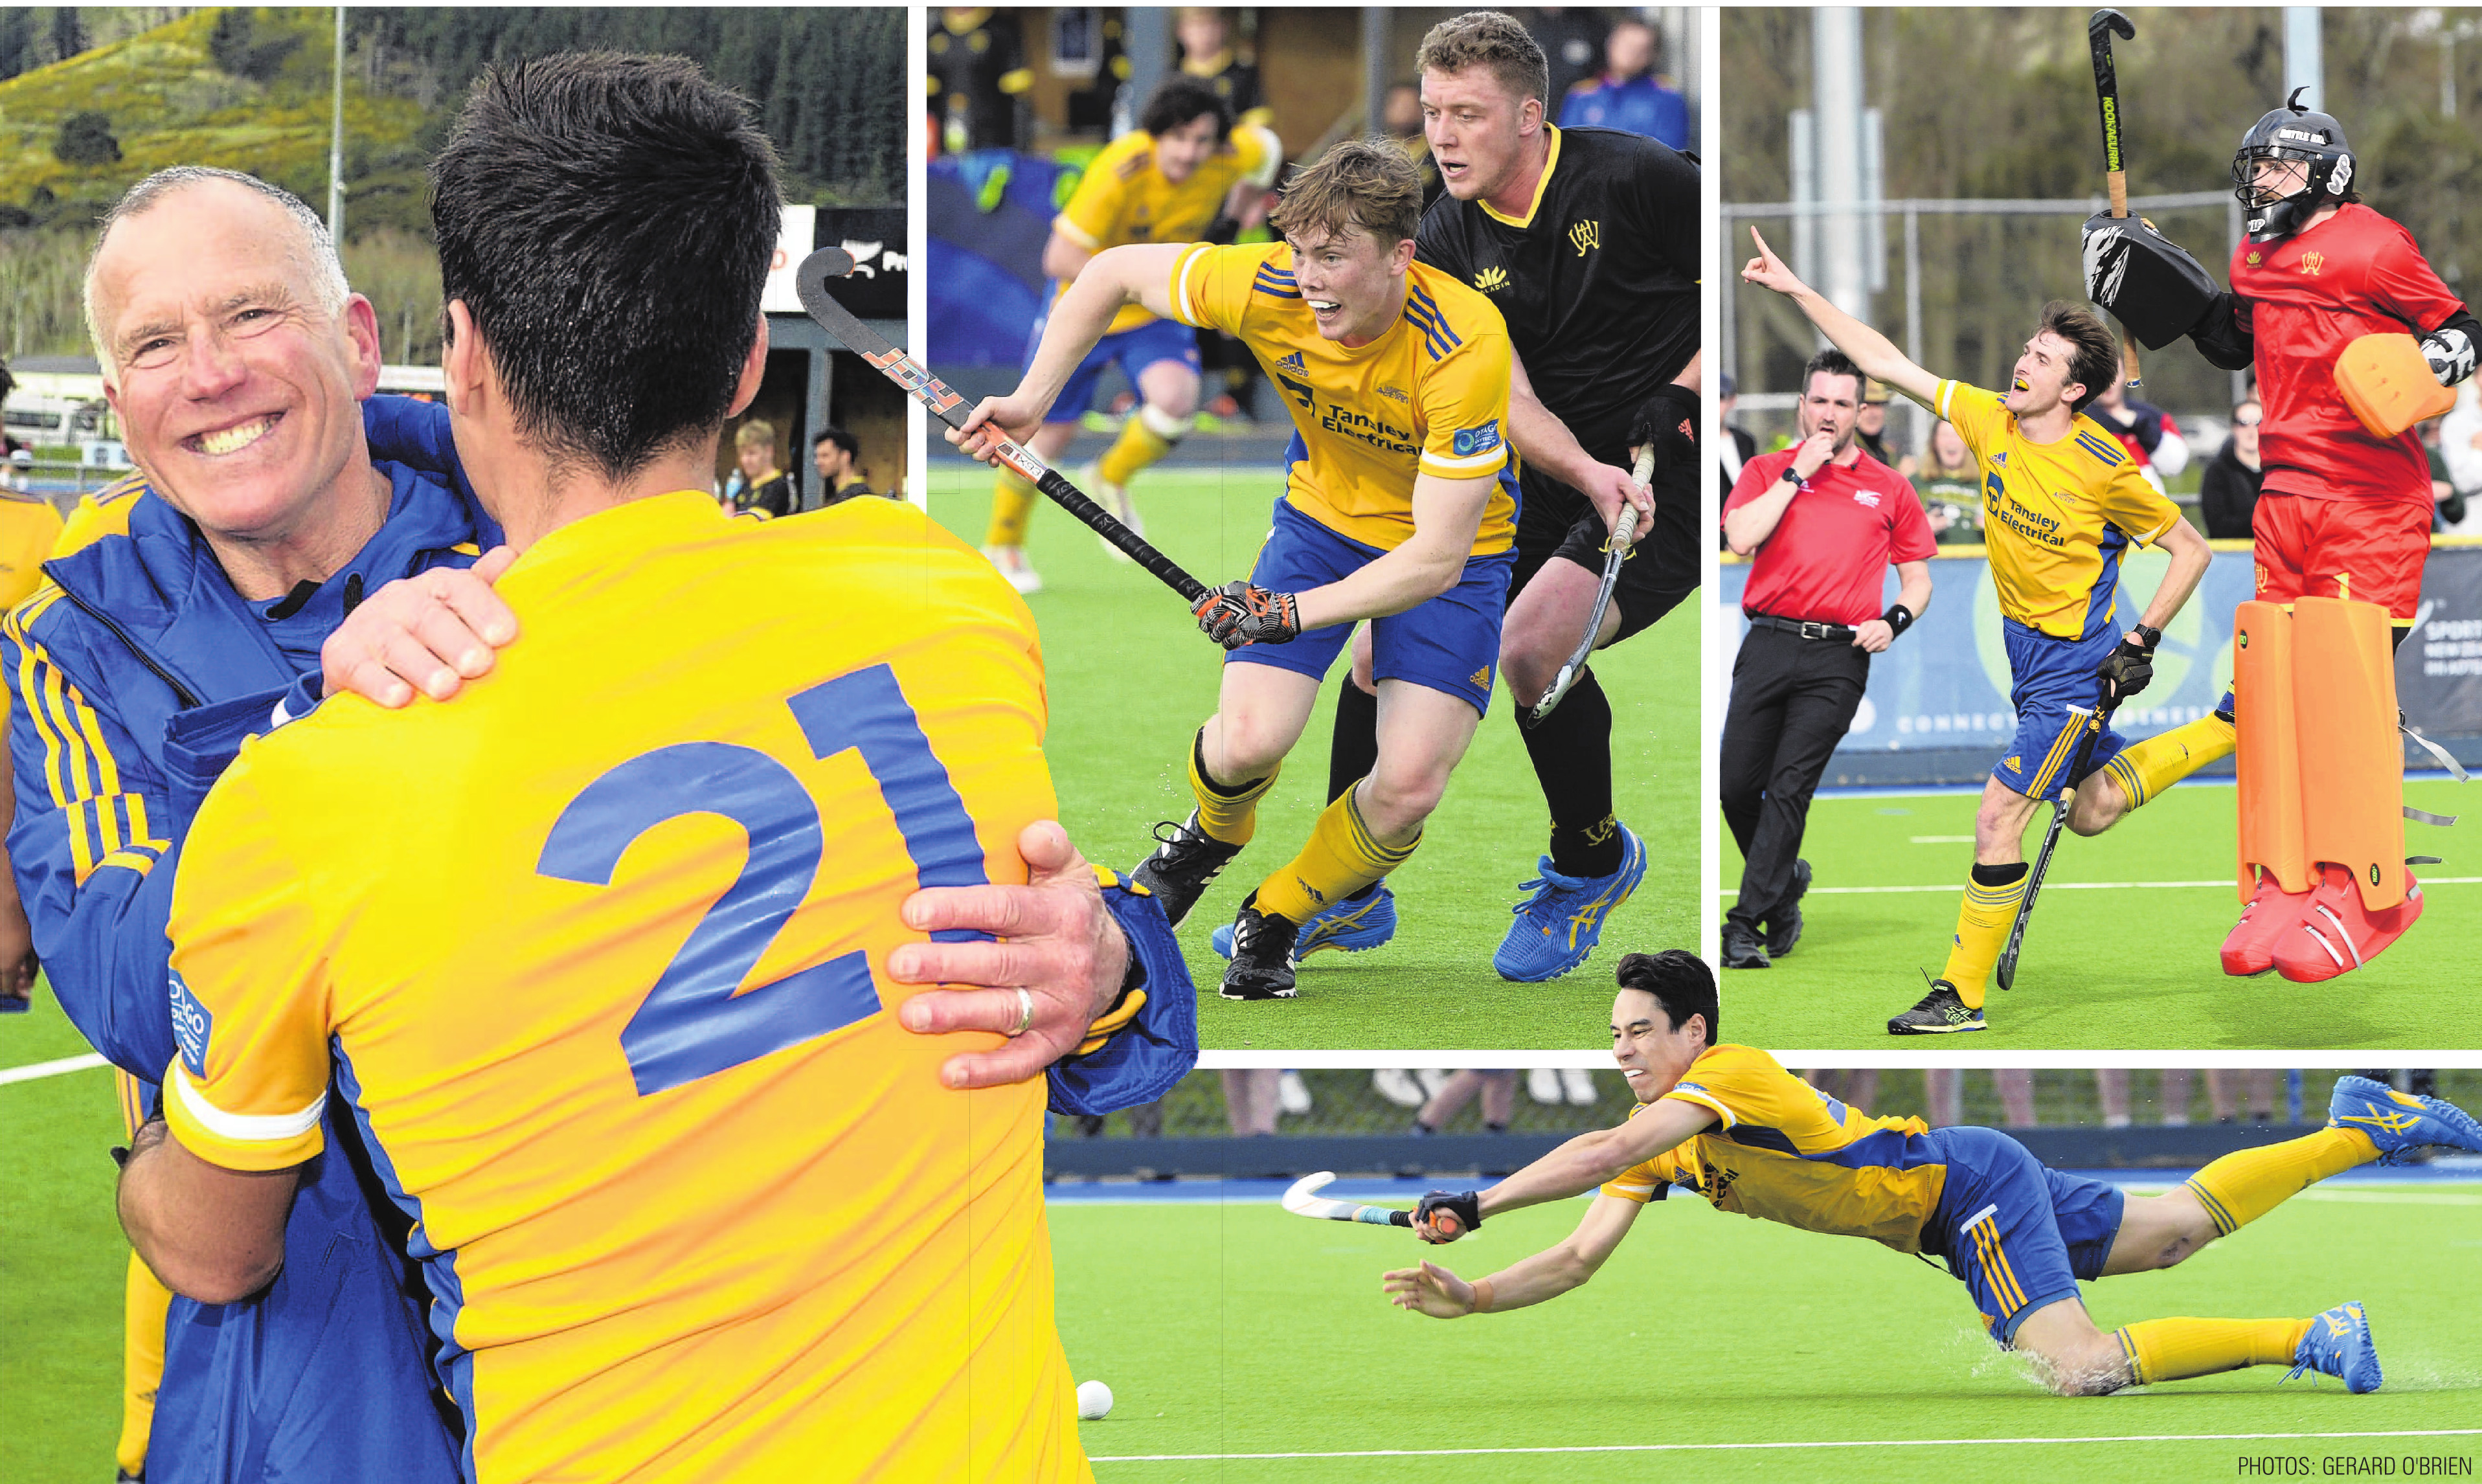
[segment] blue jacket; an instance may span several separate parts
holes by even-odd
[[[1689,118],[1684,96],[1647,75],[1620,84],[1599,76],[1579,81],[1567,93],[1557,122],[1562,127],[1603,126],[1650,137],[1677,150],[1687,150],[1690,136]]]
[[[467,565],[499,536],[479,509],[436,478],[381,462],[393,490],[387,521],[351,564],[280,620],[236,594],[197,529],[133,477],[98,499],[126,528],[45,564],[52,583],[0,624],[0,648],[13,694],[10,733],[17,798],[8,849],[51,989],[73,1022],[109,1060],[140,1081],[148,1111],[175,1047],[169,1011],[167,925],[181,842],[198,806],[248,734],[268,729],[277,700],[306,672],[353,596],[438,564]],[[222,1307],[174,1297],[145,1472],[152,1484],[387,1479],[444,1484],[462,1477],[460,1444],[431,1373],[425,1301],[403,1254],[403,1226],[374,1178],[349,1113],[333,1104],[324,1153],[307,1167],[286,1231],[286,1263],[272,1286],[249,1302]],[[406,444],[435,467],[446,443],[433,409],[378,398],[365,406],[376,452]]]

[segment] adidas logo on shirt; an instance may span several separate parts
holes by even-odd
[[[1280,368],[1299,373],[1306,371],[1303,355],[1296,351],[1278,361]]]

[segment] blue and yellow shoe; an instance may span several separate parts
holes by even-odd
[[[2375,1391],[2382,1385],[2382,1372],[2363,1306],[2358,1302],[2348,1302],[2314,1316],[2296,1352],[2294,1365],[2284,1380],[2290,1381],[2309,1371],[2341,1378],[2350,1392],[2358,1394]]]
[[[1624,825],[1619,827],[1624,846],[1623,863],[1615,873],[1598,877],[1569,877],[1556,872],[1548,856],[1539,859],[1539,876],[1521,886],[1533,894],[1513,909],[1516,918],[1494,956],[1493,967],[1502,978],[1519,983],[1554,980],[1580,966],[1596,946],[1608,916],[1629,898],[1648,869],[1643,842]]]
[[[2330,1126],[2356,1129],[2371,1139],[2380,1152],[2380,1165],[2411,1163],[2416,1151],[2430,1145],[2482,1153],[2482,1124],[2455,1105],[2439,1099],[2397,1092],[2375,1079],[2358,1075],[2340,1076],[2332,1095]]]
[[[1316,952],[1331,949],[1357,953],[1379,947],[1393,939],[1398,921],[1392,891],[1382,882],[1373,895],[1358,900],[1346,898],[1314,914],[1302,929],[1293,952],[1296,963]],[[1228,960],[1232,957],[1233,925],[1222,924],[1209,936],[1214,951]]]

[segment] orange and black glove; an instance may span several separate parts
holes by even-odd
[[[1299,636],[1301,627],[1297,595],[1270,592],[1237,579],[1202,596],[1193,609],[1202,632],[1228,650],[1252,644],[1283,644]]]

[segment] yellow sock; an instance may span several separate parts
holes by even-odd
[[[991,546],[1018,546],[1023,544],[1031,512],[1038,498],[1035,487],[1012,471],[1002,470],[995,483],[990,522],[985,544]]]
[[[1200,828],[1210,837],[1230,845],[1247,845],[1254,834],[1256,804],[1274,782],[1281,767],[1270,771],[1265,777],[1228,788],[1215,782],[1208,775],[1202,760],[1202,729],[1194,741],[1190,763],[1190,779],[1199,806]]]
[[[2180,1317],[2143,1321],[2122,1328],[2113,1335],[2130,1361],[2134,1384],[2150,1384],[2263,1365],[2290,1365],[2311,1321],[2308,1319],[2237,1320]]]
[[[2120,787],[2130,810],[2141,807],[2162,791],[2202,767],[2233,754],[2235,747],[2235,724],[2211,714],[2160,734],[2130,745],[2104,766]]]
[[[134,1477],[144,1472],[150,1440],[152,1416],[165,1364],[165,1341],[171,1293],[133,1252],[126,1272],[124,1305],[124,1374],[122,1426],[115,1450],[119,1469]]]
[[[2187,1181],[2187,1187],[2201,1202],[2222,1236],[2260,1217],[2308,1186],[2377,1158],[2377,1148],[2367,1136],[2356,1130],[2330,1126],[2295,1140],[2231,1153],[2209,1163]]]
[[[1104,483],[1124,486],[1138,473],[1161,459],[1175,447],[1177,439],[1166,437],[1150,422],[1145,408],[1125,418],[1117,439],[1097,464],[1097,473]]]
[[[1359,784],[1340,795],[1320,816],[1300,854],[1266,879],[1257,889],[1256,906],[1263,912],[1283,916],[1298,925],[1330,905],[1384,878],[1413,853],[1419,839],[1399,847],[1382,846],[1373,836],[1358,804]]]
[[[1954,987],[1966,1007],[1978,1010],[1984,1003],[1986,982],[2003,947],[2023,896],[2029,869],[2022,861],[2009,866],[1975,866],[1975,878],[1967,885],[1946,966],[1941,976]],[[1981,879],[1985,874],[1998,874],[2013,870],[2015,874],[2004,884],[1990,884]]]

